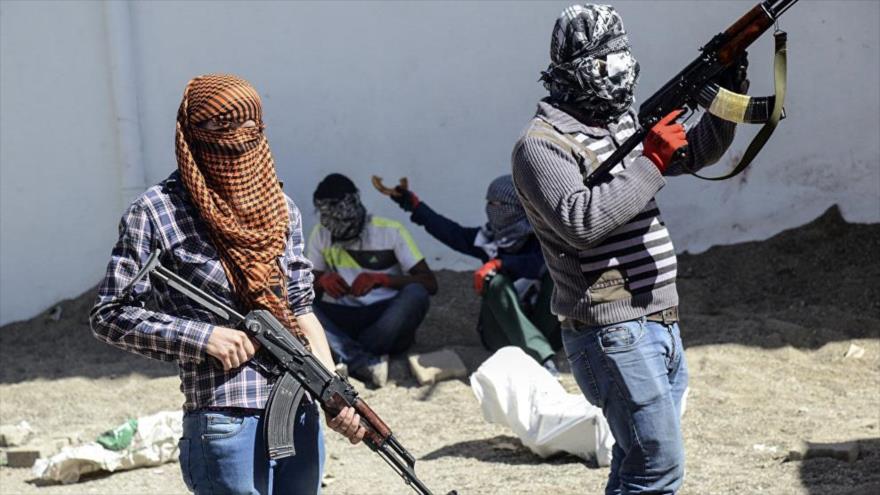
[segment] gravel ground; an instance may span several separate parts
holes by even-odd
[[[682,494],[765,493],[811,495],[880,493],[880,259],[880,225],[846,224],[834,208],[812,223],[765,241],[713,248],[704,254],[680,256],[680,290],[683,314],[682,328],[691,375],[691,390],[684,422],[688,474]],[[86,320],[92,292],[60,304],[63,313],[57,322],[46,315],[0,328],[0,421],[5,424],[26,420],[37,430],[36,445],[59,435],[88,439],[128,418],[179,407],[182,401],[174,366],[137,357],[99,343],[90,336]],[[401,356],[392,360],[391,384],[379,390],[363,390],[363,396],[394,429],[400,441],[417,457],[417,473],[438,495],[454,488],[463,494],[600,493],[608,470],[569,456],[544,461],[524,449],[506,428],[486,424],[467,382],[457,380],[419,388]],[[456,350],[472,372],[487,356],[474,333],[478,303],[470,289],[470,273],[439,272],[441,288],[418,338],[417,351],[448,347]],[[45,485],[34,481],[28,469],[0,468],[0,494],[186,494],[176,463],[156,467],[91,477],[75,485]],[[352,447],[335,434],[328,434],[328,458],[325,494],[405,494],[410,492],[382,461],[363,446]],[[853,463],[825,458],[785,462],[786,453],[802,440],[829,442],[859,441],[861,456]],[[562,382],[573,394],[578,391],[561,355]],[[852,344],[865,348],[862,358],[843,358]]]

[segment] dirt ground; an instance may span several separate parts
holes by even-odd
[[[880,225],[846,224],[834,208],[812,223],[765,241],[714,248],[703,254],[681,256],[679,289],[682,301],[682,326],[691,376],[691,389],[684,426],[687,454],[687,476],[682,494],[880,494],[880,256]],[[46,315],[0,328],[0,422],[7,424],[27,420],[37,431],[36,442],[73,434],[87,440],[130,417],[178,408],[182,402],[175,367],[118,351],[91,338],[86,316],[93,297],[91,293],[60,303],[61,318],[56,321]],[[450,381],[419,388],[400,355],[392,361],[392,384],[377,391],[361,389],[366,400],[392,426],[401,442],[417,457],[417,473],[437,495],[454,488],[463,494],[601,493],[607,470],[568,456],[545,461],[530,453],[504,428],[484,423],[478,404],[465,381]],[[479,305],[470,288],[470,273],[439,272],[441,289],[419,334],[415,351],[449,347],[459,352],[472,372],[489,354],[481,349],[473,328]],[[0,468],[0,494],[186,494],[176,463],[155,467],[92,477],[78,484],[39,486],[27,469]],[[402,494],[411,493],[384,463],[364,446],[352,447],[333,433],[328,434],[327,494]],[[786,453],[801,441],[858,442],[862,453],[854,463],[826,458],[785,462]],[[577,389],[560,353],[563,385],[576,394]],[[862,358],[843,357],[852,344],[865,348]]]

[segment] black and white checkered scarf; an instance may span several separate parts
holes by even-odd
[[[639,76],[639,64],[630,52],[630,46],[621,18],[613,7],[605,5],[575,5],[565,9],[555,23],[551,41],[551,63],[542,74],[541,79],[553,100],[574,105],[583,116],[595,122],[604,123],[617,118],[632,105],[635,86]]]
[[[347,193],[341,198],[314,199],[314,203],[318,211],[321,225],[330,231],[333,242],[343,242],[357,238],[363,229],[366,219],[366,210],[360,200],[358,192]]]
[[[486,211],[488,222],[481,230],[481,237],[497,247],[512,251],[516,251],[525,243],[532,232],[532,228],[527,219],[525,211],[517,196],[511,175],[505,175],[494,179],[488,188],[486,198],[487,202]]]

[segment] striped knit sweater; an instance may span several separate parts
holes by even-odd
[[[624,140],[635,132],[637,123],[634,113],[627,113],[606,128],[586,126],[567,113],[546,101],[541,101],[535,118],[513,148],[512,161],[514,182],[530,221],[541,242],[547,264],[555,284],[552,309],[555,314],[591,325],[605,325],[634,319],[677,305],[678,299],[675,283],[676,261],[673,245],[654,197],[666,181],[651,161],[642,155],[641,144],[613,171],[609,178],[588,189],[584,185],[584,168],[594,167],[610,155]],[[707,114],[687,134],[690,150],[690,168],[697,169],[717,161],[732,141],[735,126]],[[684,164],[673,163],[665,175],[682,174]]]

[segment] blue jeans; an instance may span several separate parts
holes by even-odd
[[[410,347],[414,341],[415,332],[427,313],[429,305],[429,294],[422,284],[413,283],[403,287],[396,296],[388,300],[365,306],[348,306],[317,301],[312,308],[325,330],[329,344],[337,361],[345,363],[353,370],[369,364],[381,355],[401,353]]]
[[[684,472],[684,450],[680,420],[681,401],[688,383],[688,371],[677,323],[667,325],[642,319],[602,327],[567,328],[563,330],[563,343],[576,381],[589,402],[602,409],[615,439],[606,495],[657,494],[674,494],[682,484]]]
[[[223,412],[197,411],[184,414],[183,435],[179,442],[180,464],[184,482],[188,489],[199,495],[283,495],[317,494],[320,490],[324,458],[323,434],[317,405],[304,400],[297,414],[294,439],[296,452],[294,456],[276,460],[269,460],[263,430],[263,414],[251,414],[253,410]]]

